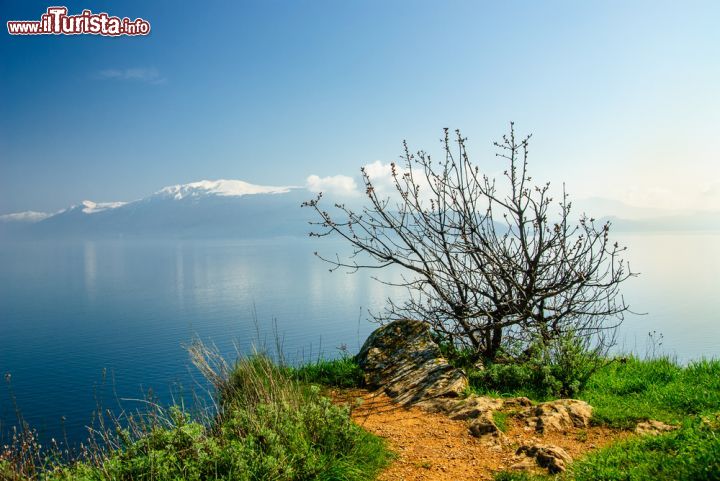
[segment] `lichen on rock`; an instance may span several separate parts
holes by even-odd
[[[589,426],[592,415],[592,406],[583,401],[572,399],[559,399],[557,400],[541,403],[529,409],[524,416],[527,426],[534,429],[539,433],[552,432],[564,432],[572,428],[585,428]]]
[[[467,377],[461,369],[454,368],[441,354],[439,346],[432,340],[429,325],[423,321],[405,320],[398,320],[381,327],[371,334],[355,358],[365,374],[365,381],[368,386],[375,388],[383,388],[388,395],[400,404],[409,405],[433,399],[460,396],[468,386]]]
[[[515,455],[522,456],[521,460],[512,466],[512,468],[521,470],[528,469],[538,466],[547,469],[550,474],[555,474],[565,471],[567,466],[572,460],[569,454],[562,448],[554,445],[546,444],[534,444],[532,445],[523,445],[518,448]]]
[[[660,421],[652,420],[642,422],[638,423],[635,429],[635,433],[641,435],[657,435],[665,433],[671,431],[679,429],[678,426],[669,425]]]

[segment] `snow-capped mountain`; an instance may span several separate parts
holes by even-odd
[[[72,238],[79,239],[148,237],[157,238],[254,238],[276,236],[305,236],[311,229],[307,222],[315,219],[309,209],[300,209],[301,202],[314,198],[315,194],[304,188],[288,186],[264,186],[251,184],[240,180],[203,181],[167,186],[144,198],[128,202],[95,202],[86,200],[55,213],[47,213],[31,211],[0,215],[0,239]],[[629,220],[613,217],[603,217],[600,221],[611,219],[615,231],[699,231],[720,229],[720,212],[712,212]]]
[[[307,221],[310,214],[300,209],[301,202],[310,198],[313,194],[302,188],[287,186],[260,186],[237,180],[202,181],[168,186],[144,198],[129,202],[95,202],[87,200],[56,213],[25,212],[0,216],[0,236],[7,237],[80,238],[168,237],[259,237],[275,235],[305,235],[308,230]]]
[[[82,212],[86,214],[93,214],[111,209],[117,208],[127,204],[127,202],[112,202],[98,203],[87,200],[84,200],[81,204]]]
[[[48,213],[33,211],[27,211],[23,212],[0,215],[0,222],[7,223],[15,222],[20,223],[33,223],[38,222],[47,218],[53,215]]]
[[[181,200],[187,198],[195,198],[213,195],[225,197],[238,197],[246,195],[263,194],[281,194],[290,192],[293,187],[283,187],[261,186],[252,184],[239,180],[222,180],[210,181],[206,180],[185,184],[176,185],[165,187],[153,195],[157,197],[170,197],[176,200]]]

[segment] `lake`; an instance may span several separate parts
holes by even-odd
[[[125,241],[0,243],[0,372],[11,376],[0,392],[0,430],[6,431],[16,420],[16,408],[45,437],[68,438],[72,443],[83,439],[93,411],[98,407],[136,409],[149,392],[163,403],[203,388],[183,346],[196,337],[214,344],[230,359],[238,351],[251,352],[253,344],[274,346],[276,336],[290,362],[337,356],[342,345],[354,353],[376,325],[368,321],[368,309],[379,312],[388,296],[401,297],[404,291],[374,282],[367,273],[328,272],[328,266],[312,255],[315,250],[329,254],[345,247],[333,242],[291,238],[248,241]],[[663,336],[658,350],[686,362],[694,358],[720,356],[719,235],[698,233],[617,235],[618,240],[627,245],[632,268],[643,275],[627,282],[623,293],[634,310],[646,315],[628,315],[620,331],[618,350],[645,355],[648,350],[648,333],[655,330]],[[400,272],[387,272],[396,279]]]

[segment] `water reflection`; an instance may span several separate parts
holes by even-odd
[[[95,300],[97,271],[97,259],[95,242],[88,241],[83,244],[84,274],[84,282],[87,295],[90,300]]]
[[[276,318],[286,353],[291,360],[317,356],[320,343],[328,355],[336,355],[336,347],[344,344],[354,351],[376,326],[368,321],[367,311],[381,311],[388,296],[401,301],[406,294],[402,288],[391,288],[369,279],[373,273],[388,281],[400,281],[400,270],[351,274],[339,270],[330,274],[327,265],[312,255],[316,249],[326,253],[343,252],[344,245],[300,240],[259,242],[217,241],[112,242],[0,244],[0,372],[12,372],[16,394],[26,418],[35,426],[46,426],[49,433],[59,426],[60,415],[66,415],[68,432],[81,437],[97,402],[93,386],[100,384],[103,370],[113,374],[112,397],[138,398],[150,386],[161,399],[168,399],[173,382],[194,386],[187,356],[182,346],[196,335],[216,344],[227,356],[235,356],[235,343],[246,352],[257,338],[255,320],[259,321],[260,339],[273,344],[272,318]],[[634,310],[649,313],[645,316],[628,316],[618,336],[624,349],[644,354],[648,332],[657,331],[664,335],[662,351],[685,361],[702,356],[720,356],[720,294],[717,283],[720,260],[717,235],[631,235],[618,239],[628,246],[628,257],[641,276],[627,282],[623,293]],[[0,395],[0,422],[7,424],[12,419],[13,407],[6,395]]]

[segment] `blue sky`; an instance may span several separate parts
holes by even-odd
[[[5,0],[0,5],[3,28],[0,50],[0,214],[27,210],[54,211],[82,200],[109,201],[138,199],[167,185],[207,179],[233,178],[266,185],[304,185],[308,176],[356,175],[363,164],[396,161],[404,138],[415,148],[438,152],[442,127],[462,128],[478,164],[489,173],[501,170],[491,146],[513,119],[520,133],[534,133],[531,166],[536,178],[565,184],[574,197],[604,197],[635,205],[665,209],[720,210],[720,155],[715,144],[720,126],[719,2],[578,2],[282,1],[181,3],[168,1],[64,2],[72,15],[85,8],[150,21],[153,31],[148,37],[50,36],[9,36],[4,25],[7,20],[38,19],[51,3]]]

